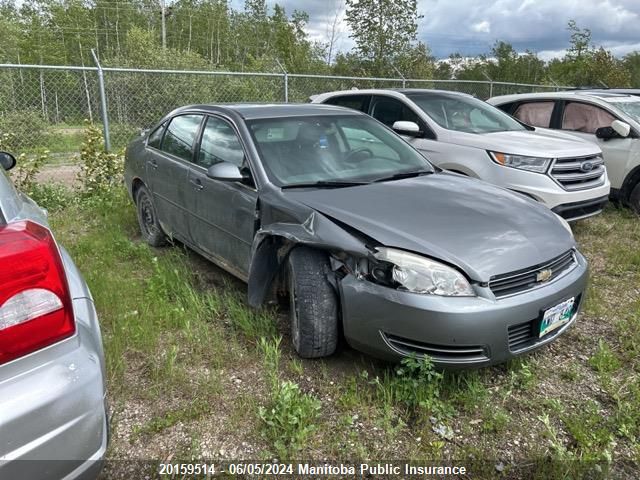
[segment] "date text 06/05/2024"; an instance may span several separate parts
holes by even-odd
[[[365,463],[357,465],[345,464],[319,464],[300,463],[296,464],[282,463],[255,463],[251,462],[241,463],[228,462],[217,465],[210,463],[163,463],[159,465],[159,475],[211,475],[222,472],[233,475],[290,475],[296,473],[301,476],[308,475],[400,475],[417,476],[440,475],[463,475],[467,473],[467,469],[463,466],[422,465],[383,463],[385,464],[373,464]]]

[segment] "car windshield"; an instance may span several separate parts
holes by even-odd
[[[431,118],[443,128],[463,132],[480,134],[504,131],[520,131],[526,129],[521,124],[502,111],[482,101],[469,96],[422,92],[420,93],[410,93],[406,95]]]
[[[604,99],[606,101],[614,106],[629,116],[635,121],[640,123],[640,99],[637,100],[633,99],[625,99],[624,101],[617,99]]]
[[[327,115],[251,120],[247,122],[263,164],[272,182],[280,187],[325,182],[325,185],[336,185],[340,182],[367,182],[410,172],[433,172],[433,167],[424,157],[393,132],[372,118],[362,115]]]

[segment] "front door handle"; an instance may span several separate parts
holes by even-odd
[[[156,161],[155,160],[151,160],[148,162],[151,167],[155,169],[159,168],[158,167],[158,165]]]
[[[199,191],[203,189],[204,187],[200,179],[190,179],[190,182],[195,190]]]

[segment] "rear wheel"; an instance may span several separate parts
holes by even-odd
[[[631,192],[630,196],[629,197],[629,206],[633,209],[635,213],[640,214],[640,182],[635,185],[635,186]]]
[[[136,202],[138,221],[142,235],[148,244],[154,247],[160,247],[167,244],[167,238],[159,223],[155,207],[152,200],[152,196],[145,186],[141,186],[136,193]]]
[[[330,270],[330,264],[325,252],[305,247],[297,247],[290,253],[288,263],[288,270],[291,329],[292,342],[297,353],[304,358],[317,358],[331,355],[336,350],[338,339],[338,302],[336,292],[326,277]]]

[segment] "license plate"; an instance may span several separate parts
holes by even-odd
[[[543,317],[540,327],[539,333],[539,337],[542,337],[554,330],[569,322],[573,314],[574,310],[575,297],[573,297],[545,311]]]

